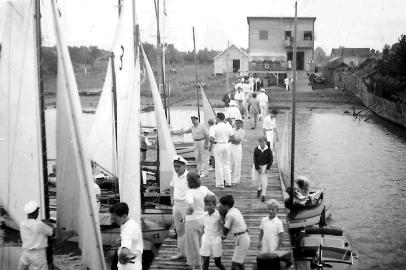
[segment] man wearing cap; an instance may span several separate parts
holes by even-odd
[[[171,257],[172,261],[178,259],[185,257],[184,238],[185,228],[185,224],[184,220],[186,215],[187,208],[186,195],[186,191],[188,190],[187,177],[188,172],[186,169],[187,161],[182,157],[177,155],[173,159],[173,164],[175,173],[170,184],[170,189],[171,203],[173,206],[173,215],[174,223],[177,234],[177,254]]]
[[[199,118],[194,114],[191,115],[191,120],[193,124],[191,127],[185,130],[184,129],[177,131],[172,131],[172,133],[177,135],[187,133],[192,133],[194,153],[197,166],[198,174],[199,172],[201,178],[208,176],[209,162],[209,133],[205,125],[199,122]]]
[[[231,155],[230,156],[232,185],[234,185],[240,182],[241,171],[242,149],[242,142],[245,136],[245,132],[243,128],[243,119],[239,118],[237,118],[235,122],[236,126],[234,130],[234,135],[230,141],[230,151]]]
[[[231,186],[230,156],[230,150],[229,141],[233,138],[234,132],[232,128],[229,124],[225,123],[225,115],[222,113],[217,113],[217,124],[210,129],[210,139],[214,146],[215,168],[215,173],[216,187],[224,187],[224,181],[227,186]]]
[[[145,161],[147,154],[148,146],[150,146],[152,145],[147,137],[149,130],[145,129],[143,130],[143,134],[140,135],[140,145],[141,157],[141,161]]]
[[[261,88],[260,93],[257,95],[257,99],[259,103],[260,109],[260,120],[264,118],[267,114],[268,106],[268,101],[269,103],[268,97],[265,92],[265,89],[263,88]]]
[[[276,127],[275,115],[273,111],[270,109],[269,108],[269,113],[263,120],[263,126],[264,136],[266,136],[268,144],[268,148],[269,146],[273,152],[274,146],[274,138],[276,137],[277,142],[279,140],[278,135]]]
[[[225,116],[226,118],[230,118],[232,121],[232,126],[235,126],[235,119],[242,119],[242,117],[239,108],[237,107],[237,103],[233,100],[229,103],[230,106],[227,111]]]
[[[37,219],[39,215],[39,210],[40,208],[37,202],[33,201],[29,201],[24,207],[24,211],[27,215],[27,220],[23,220],[20,224],[20,232],[22,243],[23,252],[20,258],[18,266],[18,270],[27,269],[39,269],[44,270],[48,269],[47,262],[46,253],[46,249],[48,245],[48,237],[53,235],[53,229],[50,225],[43,222]]]

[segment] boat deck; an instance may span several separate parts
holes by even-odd
[[[259,227],[261,219],[267,215],[267,209],[266,204],[261,202],[256,196],[256,185],[252,183],[251,176],[253,150],[258,144],[257,138],[262,133],[262,129],[258,128],[254,130],[250,129],[249,123],[245,122],[246,137],[243,146],[243,153],[241,169],[241,183],[234,187],[222,189],[215,187],[214,172],[210,173],[209,177],[202,179],[202,184],[207,186],[211,190],[219,197],[226,194],[233,194],[235,201],[235,207],[241,211],[246,221],[251,239],[251,245],[249,253],[244,262],[245,269],[253,269],[256,264],[256,257],[259,251],[257,247],[259,232]],[[279,217],[283,223],[285,232],[282,239],[282,249],[287,250],[292,250],[286,217],[288,210],[284,207],[282,189],[278,166],[275,160],[271,170],[267,194],[267,199],[273,198],[279,202],[281,207],[278,214]],[[153,262],[150,267],[151,270],[160,269],[189,269],[185,259],[173,261],[169,258],[176,254],[176,239],[174,239],[174,232],[172,229],[159,250],[159,254],[155,257]],[[230,269],[232,256],[234,248],[233,240],[231,234],[223,242],[223,252],[222,261],[226,269]],[[213,259],[211,259],[210,269],[216,269]]]

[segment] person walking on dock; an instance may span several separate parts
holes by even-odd
[[[225,123],[225,115],[222,113],[217,113],[217,123],[210,131],[210,140],[214,145],[215,167],[215,171],[216,187],[224,187],[224,181],[227,186],[231,186],[230,156],[230,149],[229,142],[230,138],[235,134],[232,128],[229,124]]]
[[[238,209],[234,207],[234,200],[232,195],[225,195],[220,198],[221,207],[219,211],[222,215],[225,215],[224,222],[224,226],[223,233],[226,238],[228,233],[233,234],[235,241],[235,247],[232,259],[232,263],[231,270],[244,270],[244,262],[245,258],[248,253],[250,245],[250,238],[245,220],[241,213]]]
[[[242,118],[239,108],[238,109],[236,101],[232,100],[229,105],[231,105],[230,106],[227,111],[225,115],[226,118],[230,118],[232,123],[231,124],[234,128],[235,124],[235,119]]]
[[[263,88],[261,88],[260,92],[257,96],[257,99],[259,103],[260,109],[260,120],[264,118],[267,114],[269,100],[267,94],[266,96],[265,89]]]
[[[172,131],[171,133],[176,135],[188,133],[192,133],[193,141],[194,154],[198,172],[202,178],[208,176],[209,162],[209,133],[205,125],[199,122],[199,118],[194,114],[191,114],[191,120],[193,125],[189,128],[185,130],[184,129],[177,131]]]
[[[177,155],[173,159],[173,164],[175,173],[170,184],[170,189],[171,203],[173,207],[172,212],[174,223],[177,235],[177,254],[171,257],[171,261],[185,257],[184,237],[185,231],[185,226],[184,219],[186,215],[187,208],[186,197],[186,191],[189,189],[187,183],[187,176],[188,172],[186,169],[187,161],[182,157]]]
[[[142,230],[140,224],[133,219],[128,217],[129,209],[127,204],[123,202],[118,203],[110,207],[109,211],[111,215],[111,222],[121,226],[120,238],[121,242],[120,247],[117,252],[118,254],[118,270],[142,270],[142,264],[143,242]]]
[[[236,126],[234,130],[234,135],[233,137],[230,141],[230,160],[232,176],[232,184],[233,186],[238,183],[240,182],[241,172],[242,149],[242,142],[245,136],[245,131],[243,128],[243,119],[236,119],[235,124],[236,122]]]
[[[274,139],[275,137],[277,142],[279,140],[277,131],[276,126],[275,113],[269,107],[269,113],[263,120],[263,131],[268,143],[268,148],[269,146],[273,152],[274,146]]]
[[[257,197],[261,197],[261,201],[264,202],[266,195],[266,191],[268,184],[268,174],[270,170],[271,166],[273,162],[273,157],[271,149],[267,146],[266,141],[266,137],[262,136],[259,139],[259,144],[254,150],[254,162],[252,172],[252,178],[253,182],[258,183]]]
[[[256,93],[252,93],[251,97],[249,100],[248,105],[248,109],[251,120],[251,129],[255,129],[257,125],[258,117],[258,116],[260,112],[259,101],[258,103],[257,95]]]
[[[201,263],[201,257],[199,252],[203,230],[204,201],[204,198],[208,195],[215,195],[205,186],[201,186],[200,175],[194,172],[189,172],[187,175],[188,190],[186,192],[186,197],[187,209],[185,219],[185,251],[188,265],[192,267],[192,269],[200,269]]]
[[[27,219],[22,221],[20,225],[20,234],[22,242],[22,254],[19,260],[18,266],[17,270],[34,269],[44,270],[48,269],[46,253],[46,249],[48,246],[48,237],[53,235],[54,229],[50,225],[50,223],[45,223],[37,219],[39,215],[39,211],[40,207],[36,201],[30,201],[24,206],[24,211],[27,215]]]
[[[211,168],[209,168],[209,171],[213,171],[215,168],[215,161],[213,149],[213,143],[210,142],[209,151],[210,158],[209,161],[210,161],[209,163],[211,166]],[[216,123],[214,119],[210,119],[208,121],[209,129],[209,133],[210,135],[210,131]]]
[[[226,270],[225,269],[221,262],[222,250],[222,238],[221,240],[223,224],[222,223],[222,219],[217,209],[215,209],[216,203],[216,195],[208,195],[204,198],[205,210],[203,218],[204,233],[202,237],[202,241],[200,250],[200,254],[202,257],[202,270],[208,270],[210,262],[210,256],[213,256],[216,267],[222,270]]]

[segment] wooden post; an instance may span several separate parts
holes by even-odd
[[[291,205],[293,205],[293,197],[294,177],[294,171],[295,165],[294,167],[295,153],[295,115],[296,107],[295,103],[296,81],[296,67],[297,55],[296,57],[297,51],[297,2],[295,2],[295,14],[294,35],[293,57],[293,73],[292,106],[292,122],[291,135],[291,170],[291,190],[290,195]]]

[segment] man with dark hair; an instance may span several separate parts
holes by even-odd
[[[243,264],[246,256],[249,250],[250,244],[250,237],[248,234],[247,226],[243,217],[241,213],[238,209],[234,207],[234,200],[232,195],[223,195],[220,199],[221,206],[219,212],[224,215],[225,213],[223,233],[225,237],[229,233],[234,235],[236,245],[234,251],[232,259],[232,265],[231,270],[243,270],[244,266]]]
[[[268,175],[272,165],[273,161],[273,155],[271,150],[266,143],[266,136],[260,136],[258,140],[259,140],[259,145],[254,149],[253,160],[254,162],[252,172],[252,176],[253,182],[258,183],[257,197],[261,197],[261,201],[265,203],[266,197],[266,192],[268,184]]]
[[[119,270],[142,270],[142,261],[141,263],[143,248],[143,241],[142,232],[140,224],[133,219],[128,217],[129,209],[127,203],[121,202],[110,207],[109,211],[111,215],[111,222],[121,226],[121,234],[120,232],[121,244],[118,250],[118,264],[117,266]]]
[[[223,113],[217,113],[217,124],[211,128],[209,132],[211,141],[214,145],[215,169],[216,187],[224,187],[224,181],[227,186],[231,186],[231,181],[230,158],[230,147],[229,142],[232,137],[233,139],[234,131],[230,125],[224,122],[225,116]]]

